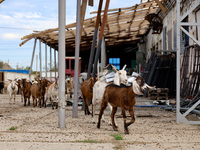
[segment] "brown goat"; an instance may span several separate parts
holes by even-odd
[[[30,105],[30,101],[31,91],[31,82],[26,80],[27,79],[22,79],[21,84],[22,92],[24,96],[24,106],[26,106],[26,102],[28,99],[28,105]]]
[[[103,113],[109,102],[112,107],[113,107],[111,115],[111,117],[113,128],[116,132],[118,128],[116,125],[114,120],[114,116],[117,111],[117,107],[121,107],[124,123],[124,133],[129,135],[128,126],[134,123],[135,121],[134,111],[133,108],[136,102],[135,99],[135,95],[137,94],[141,95],[146,88],[150,88],[151,87],[146,85],[148,84],[144,84],[144,80],[142,77],[138,76],[135,81],[134,80],[131,86],[126,86],[121,84],[120,86],[112,84],[108,85],[105,90],[101,105],[98,122],[97,124],[97,128],[100,128],[100,124],[102,116]],[[131,117],[131,121],[127,123],[126,122],[126,110],[128,110]]]
[[[39,102],[40,100],[41,102],[41,80],[38,80],[32,84],[31,89],[31,93],[33,101],[33,107],[37,106],[37,98]]]
[[[40,99],[39,104],[40,108],[41,106],[45,106],[45,98],[46,88],[49,82],[47,79],[43,78],[41,80],[41,101]]]
[[[95,81],[94,83],[94,79],[92,76],[89,80],[85,81],[84,80],[81,86],[81,90],[84,102],[85,102],[85,115],[90,115],[90,112],[88,107],[89,103],[89,100],[92,99],[93,93],[93,88]]]

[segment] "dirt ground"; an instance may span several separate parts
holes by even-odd
[[[129,135],[124,135],[123,120],[119,109],[116,120],[119,128],[118,132],[114,131],[111,126],[104,122],[101,123],[101,128],[97,130],[96,124],[91,123],[91,116],[85,116],[80,106],[78,109],[78,118],[72,118],[72,107],[66,107],[66,127],[61,129],[58,126],[58,110],[52,110],[51,107],[46,108],[34,108],[31,106],[24,107],[20,99],[20,95],[17,95],[17,99],[15,104],[9,105],[8,94],[0,94],[0,150],[54,150],[52,149],[62,150],[138,150],[200,150],[200,125],[192,125],[176,124],[176,116],[174,112],[169,111],[165,111],[157,107],[150,108],[148,107],[135,107],[135,111],[136,119],[135,123],[129,126]],[[145,100],[145,98],[137,97],[137,101],[136,105],[141,104],[141,100]],[[122,136],[123,140],[116,140],[114,137],[118,134]],[[108,110],[105,114],[105,119],[110,119]],[[15,128],[15,130],[10,130],[11,126]]]

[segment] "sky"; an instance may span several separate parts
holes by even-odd
[[[0,4],[0,61],[7,62],[12,68],[16,69],[17,65],[19,68],[24,67],[30,66],[31,62],[32,55],[34,43],[32,39],[20,47],[19,45],[22,41],[21,38],[26,35],[33,33],[33,31],[42,31],[47,29],[56,28],[58,27],[58,0],[6,0]],[[66,0],[66,24],[74,23],[76,20],[76,4],[77,0]],[[139,4],[142,0],[110,0],[109,9],[116,8],[120,8],[134,6],[135,4]],[[90,15],[90,12],[98,10],[98,6],[99,0],[94,0],[94,7],[88,6],[87,7],[85,19],[95,16],[95,14]],[[36,47],[35,55],[33,65],[33,70],[39,70],[39,64],[36,69],[36,56],[39,55],[39,42],[37,42]],[[42,68],[44,68],[45,53],[45,46],[46,45],[42,44]],[[50,49],[48,46],[48,55],[47,53],[48,63],[50,59],[49,54]],[[104,9],[106,0],[104,0],[102,9]],[[53,53],[52,55],[53,59],[54,57]]]

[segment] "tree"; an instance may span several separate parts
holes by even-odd
[[[0,61],[0,68],[3,68],[3,63],[4,65],[3,61]]]
[[[50,63],[48,63],[47,68],[47,72],[48,71],[54,72],[55,70],[55,66],[53,62],[52,64],[52,69],[50,71]],[[58,63],[56,63],[56,71],[58,71]],[[43,70],[45,70],[46,69],[45,66],[43,66]]]

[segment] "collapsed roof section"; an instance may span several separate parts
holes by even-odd
[[[159,8],[156,2],[151,1],[144,3],[135,5],[135,6],[123,8],[114,9],[110,9],[108,12],[106,25],[105,27],[104,36],[107,46],[115,46],[133,43],[139,40],[141,36],[145,35],[149,30],[150,23],[144,18],[149,14],[156,13]],[[21,38],[22,42],[20,45],[21,46],[33,38],[40,39],[42,42],[55,49],[58,50],[58,28],[53,28],[55,29],[50,29],[42,31],[38,31],[31,34],[25,36]],[[95,27],[96,17],[92,17],[84,20],[80,45],[80,50],[90,50],[92,43],[93,36]],[[74,51],[75,47],[76,24],[77,23],[74,23],[66,25],[66,52],[70,52]],[[91,13],[97,13],[96,11]]]

